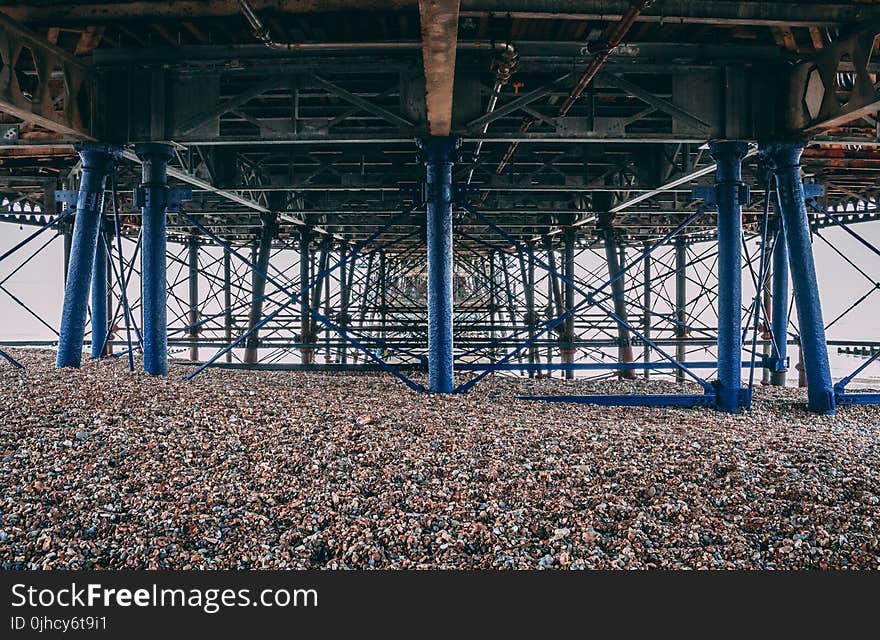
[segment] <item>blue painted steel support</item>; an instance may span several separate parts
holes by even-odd
[[[142,209],[142,293],[144,369],[149,375],[162,376],[167,375],[167,305],[166,272],[166,208],[168,203],[167,164],[173,154],[173,149],[170,145],[155,143],[136,145],[135,150],[142,162],[142,184],[138,192]]]
[[[16,368],[20,369],[24,369],[24,366],[9,355],[9,354],[2,350],[0,350],[0,356]]]
[[[118,272],[114,266],[113,271],[120,290],[120,299],[123,311],[126,330],[127,356],[130,371],[134,371],[134,360],[131,336],[132,314],[127,295],[127,281],[125,273],[125,264],[122,247],[121,226],[119,211],[119,203],[117,190],[116,171],[111,175],[111,189],[113,213],[113,235],[116,241],[118,264]]]
[[[741,206],[747,199],[747,192],[741,178],[741,162],[748,149],[747,143],[740,141],[717,141],[710,144],[710,153],[717,164],[715,194],[718,211],[717,225],[718,243],[718,274],[719,282],[718,305],[718,358],[717,409],[731,413],[738,413],[740,406],[742,336],[741,338],[742,270],[741,257],[742,217]]]
[[[880,404],[880,393],[846,393],[843,389],[835,396],[837,404],[844,405],[876,405]]]
[[[534,363],[516,363],[508,362],[504,364],[484,363],[462,363],[455,366],[457,371],[540,371],[544,370],[563,371],[600,371],[624,369],[631,370],[644,369],[645,363],[605,361],[606,362],[554,363],[550,364]],[[688,363],[688,369],[702,369],[715,370],[718,365],[717,361],[693,361]],[[674,362],[656,362],[650,363],[649,368],[655,370],[670,370],[678,368]],[[745,369],[752,366],[751,361],[741,361],[741,367]],[[710,390],[714,391],[711,385],[707,385]]]
[[[82,175],[77,201],[70,260],[66,282],[56,367],[79,367],[81,363],[90,284],[101,222],[105,181],[120,150],[117,146],[97,143],[83,143],[74,145],[82,160]]]
[[[429,391],[436,393],[450,393],[454,390],[453,375],[453,269],[452,170],[460,139],[452,137],[431,137],[420,141],[420,147],[426,168],[427,247],[428,315],[428,365]]]
[[[99,228],[98,239],[95,250],[91,287],[91,325],[92,329],[91,350],[91,357],[95,359],[101,358],[103,354],[108,335],[108,256],[107,247],[102,236],[104,232]]]
[[[665,244],[705,212],[706,206],[701,204],[695,213],[648,248],[644,254],[621,269],[618,274],[596,288],[590,287],[592,291],[586,292],[569,278],[562,276],[564,281],[573,287],[584,298],[571,309],[557,317],[542,324],[537,332],[504,356],[496,363],[488,365],[486,369],[458,387],[455,393],[465,393],[474,386],[484,377],[511,360],[543,335],[552,330],[568,317],[583,309],[597,307],[619,324],[625,324],[628,330],[650,346],[655,351],[702,386],[706,392],[714,396],[715,391],[714,387],[667,353],[657,344],[643,335],[633,326],[602,305],[595,297],[642,260],[645,255],[649,255]],[[476,210],[465,204],[461,206],[473,216],[511,244],[521,253],[526,255],[544,269],[550,271],[551,267],[535,255],[524,245]],[[514,335],[523,332],[518,330]]]
[[[785,386],[788,365],[787,346],[788,312],[789,299],[788,284],[789,279],[787,245],[784,232],[781,226],[781,218],[778,219],[780,226],[777,232],[773,250],[771,323],[772,329],[772,359],[771,384],[777,386]]]
[[[276,218],[274,213],[261,214],[261,225],[259,245],[255,262],[259,268],[253,272],[252,283],[252,300],[248,323],[248,327],[252,332],[246,343],[244,358],[245,363],[256,363],[258,359],[259,331],[254,328],[261,319],[263,312],[263,302],[265,295],[266,279],[259,274],[268,272],[271,254],[271,244],[277,231],[276,226]]]
[[[715,397],[710,394],[703,395],[695,394],[674,394],[662,395],[656,394],[634,395],[583,395],[573,396],[569,395],[551,396],[515,396],[519,400],[534,400],[539,401],[597,405],[602,406],[647,406],[656,407],[665,406],[696,407],[700,406],[711,407],[716,401]]]
[[[623,265],[619,252],[619,245],[612,223],[614,214],[600,213],[599,218],[599,223],[602,233],[609,277],[614,280],[612,286],[612,295],[614,310],[619,317],[628,322],[627,306],[624,295],[625,285],[622,275],[618,277]],[[624,325],[618,324],[617,329],[618,339],[618,361],[626,363],[633,362],[634,360],[630,334]],[[635,379],[635,373],[632,369],[621,368],[618,373],[618,377],[622,379]]]
[[[199,312],[198,308],[199,300],[199,242],[196,234],[192,234],[187,240],[188,300],[188,312],[187,317],[188,333],[192,343],[189,349],[189,361],[194,362],[199,362],[198,338],[199,334]]]
[[[831,376],[815,265],[812,251],[810,230],[806,212],[804,188],[801,177],[799,160],[804,146],[799,142],[775,142],[761,148],[776,177],[778,202],[788,249],[789,262],[797,311],[801,345],[808,385],[808,407],[812,411],[832,416],[835,412],[835,398]]]
[[[563,233],[564,245],[563,271],[565,276],[564,285],[565,311],[573,309],[575,305],[575,289],[573,284],[575,277],[575,244],[576,236],[574,227],[567,227]],[[560,342],[560,353],[562,363],[575,363],[576,350],[572,344],[575,337],[575,318],[573,314],[565,320]],[[566,371],[565,379],[574,379],[574,371]]]
[[[342,262],[353,263],[364,247],[372,243],[390,228],[399,224],[410,216],[418,205],[413,205],[391,220],[356,245],[333,266],[313,277],[310,283],[303,284],[299,293],[293,292],[284,284],[264,272],[259,274],[281,292],[288,295],[289,299],[272,312],[264,316],[254,329],[259,329],[293,304],[300,302],[319,280],[339,268]],[[336,332],[347,342],[362,352],[384,370],[401,380],[411,389],[418,392],[427,392],[425,388],[402,374],[399,369],[388,364],[376,355],[374,350],[358,341],[351,335],[364,336],[355,332],[347,331],[313,309],[307,307],[307,311],[312,318]],[[180,215],[202,233],[219,245],[227,252],[233,255],[253,270],[259,269],[256,263],[248,260],[227,243],[193,217],[181,211]],[[226,346],[184,378],[190,380],[249,337],[251,332],[246,331],[234,341]],[[384,349],[389,347],[386,343],[379,341],[379,346]],[[415,356],[402,349],[397,350]]]
[[[689,331],[687,315],[687,248],[684,236],[677,236],[675,242],[675,334],[678,339],[676,346],[676,359],[684,364],[687,358],[687,350],[686,341]],[[680,384],[685,381],[684,371],[676,370],[676,382]]]
[[[299,260],[300,282],[300,340],[305,345],[312,342],[311,337],[313,333],[312,324],[310,316],[310,299],[304,290],[310,281],[311,265],[311,252],[310,248],[311,234],[308,228],[302,227],[300,231],[300,253]],[[304,346],[301,350],[301,363],[306,364],[313,364],[314,350]],[[257,270],[254,270],[252,286],[256,287]]]
[[[49,220],[34,232],[11,248],[0,255],[0,263],[26,245],[38,236],[50,228],[57,225],[63,221],[69,222],[69,219],[73,214],[75,210],[71,209],[65,211]],[[57,191],[56,197],[67,192]],[[64,259],[69,261],[69,255]],[[66,269],[65,271],[65,279],[66,277]]]

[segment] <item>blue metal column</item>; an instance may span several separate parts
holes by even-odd
[[[144,370],[151,375],[162,376],[167,375],[167,308],[166,269],[166,208],[168,203],[167,164],[174,152],[170,145],[155,143],[138,144],[134,149],[142,162],[142,184],[139,190],[142,210],[142,286],[144,365]]]
[[[811,243],[811,234],[807,217],[803,184],[801,179],[799,162],[803,147],[801,142],[788,141],[766,144],[761,150],[776,175],[778,196],[785,237],[788,246],[789,266],[791,273],[808,389],[808,406],[811,411],[828,415],[834,415],[836,405],[830,370],[817,278]]]
[[[563,231],[564,252],[563,269],[566,279],[564,286],[565,312],[571,311],[575,305],[575,289],[573,285],[575,276],[575,228],[570,226]],[[560,352],[562,364],[573,364],[575,359],[576,351],[573,344],[575,335],[575,318],[573,313],[564,321]],[[566,379],[574,379],[574,369],[567,369],[564,374]]]
[[[90,287],[101,221],[105,180],[119,151],[117,146],[97,143],[82,143],[74,146],[82,160],[82,177],[77,199],[77,211],[75,219],[65,291],[56,364],[57,367],[80,367]]]
[[[104,239],[105,235],[100,224],[94,259],[91,287],[91,324],[92,328],[91,357],[95,359],[101,358],[104,352],[104,345],[108,335],[108,255]]]
[[[771,374],[771,384],[775,386],[785,386],[787,369],[787,337],[789,296],[788,287],[789,274],[788,267],[787,245],[784,231],[781,227],[781,218],[777,218],[780,226],[774,246],[772,260],[772,293],[771,320],[773,339],[772,351],[773,367]]]
[[[194,362],[199,362],[199,348],[197,343],[199,334],[199,313],[198,309],[199,297],[199,246],[197,236],[194,229],[193,234],[187,239],[188,267],[188,322],[189,328],[187,334],[191,344],[189,348],[189,361]]]
[[[686,361],[687,353],[685,341],[689,333],[687,321],[687,249],[684,237],[678,236],[675,240],[675,306],[676,328],[676,360],[682,363]],[[676,382],[680,384],[685,381],[685,373],[681,370],[676,368]]]
[[[624,277],[619,276],[623,266],[619,252],[619,243],[613,227],[614,214],[604,213],[599,213],[599,225],[603,238],[609,277],[614,280],[611,286],[615,314],[625,322],[628,322],[628,314],[625,296],[625,286]],[[622,363],[629,363],[634,362],[630,332],[626,326],[618,324],[616,328],[618,361]],[[619,379],[636,379],[636,374],[632,369],[624,368],[616,372]]]
[[[719,293],[718,298],[718,364],[717,409],[731,413],[738,413],[740,406],[742,348],[741,339],[742,264],[741,257],[742,217],[741,205],[747,197],[741,178],[741,162],[748,149],[747,144],[741,141],[717,141],[710,144],[710,154],[717,164],[715,195],[718,212],[717,220]]]
[[[312,343],[311,336],[313,331],[310,313],[310,303],[307,288],[310,282],[311,275],[311,253],[310,249],[311,233],[306,227],[301,227],[300,232],[300,254],[299,259],[300,281],[300,340],[303,345]],[[302,346],[301,351],[301,363],[306,364],[312,364],[314,359],[313,349]],[[256,288],[256,279],[252,288]]]
[[[452,235],[452,172],[454,160],[460,141],[453,137],[431,137],[420,141],[422,159],[426,165],[427,211],[428,343],[428,362],[429,392],[450,394],[453,390],[453,262]]]
[[[268,274],[272,247],[271,244],[277,231],[275,213],[265,213],[261,216],[261,226],[259,244],[256,262],[257,270],[253,270],[252,287],[252,298],[247,329],[252,332],[246,342],[246,347],[243,362],[252,364],[258,362],[259,332],[258,325],[263,316],[263,306],[266,284],[266,279],[262,274]]]

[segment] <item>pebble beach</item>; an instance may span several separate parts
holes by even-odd
[[[694,388],[661,381],[574,381],[489,377],[467,395],[433,396],[414,393],[389,375],[209,370],[187,383],[182,378],[192,368],[174,364],[167,379],[129,372],[123,359],[85,361],[81,370],[55,370],[51,351],[10,350],[27,367],[24,374],[0,362],[0,569],[649,569],[880,569],[880,406],[843,406],[833,418],[807,413],[804,389],[757,387],[752,410],[733,417],[710,409],[616,408],[514,400],[518,393],[694,393]]]

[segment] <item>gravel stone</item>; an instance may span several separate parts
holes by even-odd
[[[188,383],[181,379],[192,367],[173,365],[167,380],[129,372],[123,359],[86,361],[80,371],[55,369],[53,352],[18,349],[11,354],[27,366],[26,376],[0,365],[0,569],[191,569],[362,568],[391,569],[666,569],[880,569],[880,407],[842,406],[834,418],[807,413],[804,389],[755,388],[754,409],[736,417],[707,409],[607,407],[516,401],[513,396],[524,393],[695,393],[694,387],[661,381],[577,381],[489,377],[467,395],[424,395],[410,392],[388,375],[209,370]]]

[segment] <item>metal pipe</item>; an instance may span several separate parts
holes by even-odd
[[[91,357],[95,359],[101,358],[104,352],[104,346],[108,339],[108,330],[109,326],[108,315],[108,258],[103,229],[99,228],[98,239],[96,245],[92,275],[91,292],[91,325],[92,329],[91,352]]]
[[[629,321],[624,291],[624,278],[621,274],[622,266],[619,259],[617,240],[609,216],[600,216],[609,277],[612,281],[612,296],[615,314],[625,322]],[[626,363],[634,362],[634,358],[629,331],[623,324],[617,323],[618,345],[618,361]],[[625,368],[617,371],[618,377],[622,379],[635,379],[636,375],[632,369]]]
[[[165,144],[148,143],[135,146],[135,151],[142,165],[142,184],[140,189],[142,212],[142,317],[144,360],[144,369],[149,375],[160,376],[167,375],[167,294],[166,271],[166,243],[167,163],[173,156],[173,146]]]
[[[687,251],[684,236],[677,236],[675,243],[675,309],[676,325],[675,332],[677,340],[676,345],[676,360],[683,363],[686,359],[686,346],[684,342],[688,335],[687,318]],[[680,384],[684,382],[684,372],[679,369],[676,373],[676,382]]]
[[[503,89],[509,81],[517,62],[517,55],[514,46],[508,43],[502,43],[501,59],[494,62],[495,72],[495,81],[485,115],[490,115],[494,112]],[[483,145],[483,140],[477,140],[472,157],[472,165],[469,170],[466,182],[470,185]],[[487,122],[481,128],[482,136],[487,133],[491,123]]]
[[[778,204],[783,221],[783,228],[788,248],[789,266],[797,311],[801,345],[808,390],[808,406],[811,411],[828,415],[834,415],[836,403],[831,376],[815,265],[812,250],[810,229],[806,211],[805,198],[799,163],[803,147],[802,142],[773,142],[761,148],[776,176]]]
[[[772,309],[772,279],[775,272],[773,265],[773,253],[778,235],[777,228],[778,214],[774,219],[769,219],[769,208],[770,200],[769,195],[765,198],[765,209],[767,217],[761,225],[762,237],[760,248],[763,265],[769,265],[769,277],[764,277],[760,293],[760,306],[762,318],[757,328],[761,333],[762,344],[761,351],[765,365],[762,369],[761,385],[770,385],[774,367],[772,360],[775,356],[774,346],[771,339],[773,314]],[[764,224],[768,225],[765,232]]]
[[[188,240],[188,320],[189,328],[188,332],[191,343],[189,350],[189,358],[191,362],[199,362],[199,348],[197,343],[200,329],[198,308],[199,300],[199,247],[197,239],[194,233]]]
[[[651,314],[652,298],[651,283],[652,261],[650,251],[651,243],[646,241],[643,246],[643,324],[642,328],[643,334],[646,338],[651,338]],[[646,342],[643,348],[643,360],[646,365],[650,363],[651,349]],[[646,366],[643,373],[644,379],[649,379],[650,375],[650,369]]]
[[[381,250],[379,253],[379,278],[380,314],[380,321],[382,329],[380,336],[383,342],[387,339],[386,327],[387,311],[387,259],[385,251]]]
[[[225,343],[228,344],[232,342],[232,323],[233,325],[232,312],[231,277],[231,253],[223,251],[223,282],[224,304],[224,327]],[[228,350],[225,357],[227,363],[232,363],[232,352]]]
[[[588,47],[593,56],[558,111],[557,118],[564,118],[586,89],[589,84],[605,64],[611,53],[621,42],[642,11],[651,6],[653,0],[633,0],[619,20],[606,26],[599,40]],[[500,174],[509,162],[519,145],[519,141],[512,141],[496,169],[496,174]],[[519,132],[525,134],[535,121],[530,115],[521,124]]]
[[[271,254],[271,244],[276,232],[276,218],[274,213],[261,214],[261,234],[255,263],[258,268],[253,272],[252,285],[252,300],[248,323],[248,329],[252,332],[246,341],[244,359],[245,363],[256,363],[258,359],[259,333],[257,326],[262,317],[263,302],[265,298],[266,278],[262,275],[268,272]]]
[[[537,322],[534,299],[534,262],[531,258],[531,246],[529,246],[529,263],[527,268],[523,250],[518,251],[518,258],[520,265],[521,278],[523,285],[523,290],[526,302],[526,312],[524,320],[528,328],[528,339],[533,341],[535,333],[535,326]],[[535,357],[534,346],[530,346],[528,353],[528,360],[529,364],[535,364]],[[534,376],[534,370],[529,370],[528,374],[530,378]]]
[[[573,284],[575,276],[575,231],[574,227],[567,227],[563,233],[564,252],[563,271],[566,278],[564,284],[564,311],[569,312],[575,307],[575,290]],[[574,313],[565,318],[560,353],[562,364],[570,364],[574,363],[575,350],[572,343],[574,339]],[[565,379],[574,379],[574,370],[565,370]]]
[[[82,163],[81,181],[77,199],[77,212],[74,224],[69,265],[65,289],[56,367],[79,367],[81,363],[90,284],[100,229],[105,180],[112,168],[113,162],[119,151],[118,146],[96,143],[80,143],[73,146],[80,155]]]
[[[331,292],[332,280],[328,274],[327,279],[327,295],[324,296],[324,316],[329,318],[333,317],[332,297]],[[324,326],[324,341],[325,347],[324,351],[326,364],[330,364],[334,362],[332,361],[330,343],[331,333],[329,327]],[[345,286],[346,277],[345,276],[347,263],[340,264],[339,273],[337,277],[339,294],[341,299],[341,293]],[[340,327],[345,328],[342,322],[343,318],[339,314],[336,318],[336,322]],[[339,257],[340,261],[344,254],[344,248],[340,246],[340,253]]]
[[[311,343],[311,330],[309,298],[304,292],[310,281],[310,245],[311,233],[307,228],[301,228],[300,233],[300,255],[299,262],[301,295],[300,296],[300,339],[303,344]],[[311,364],[313,360],[313,352],[312,348],[302,347],[301,352],[301,360],[303,364]]]
[[[498,292],[496,266],[495,262],[496,252],[493,250],[488,253],[489,265],[489,314],[490,336],[490,359],[494,361],[496,354],[496,349],[494,343],[497,337],[496,324],[496,317],[498,310]]]
[[[427,241],[428,365],[429,391],[435,393],[450,393],[454,390],[453,373],[453,320],[452,171],[460,140],[454,137],[431,137],[421,140],[419,144],[426,169],[427,203]]]
[[[348,283],[348,276],[349,270],[353,275],[354,269],[348,269],[348,264],[341,264],[339,270],[339,313],[337,316],[337,324],[344,329],[348,326],[350,319],[348,315],[348,298],[350,290]],[[325,315],[329,317],[332,312],[329,291],[329,281],[328,283],[328,294],[325,298]],[[339,355],[339,362],[346,365],[348,361],[347,354],[347,350],[343,347]],[[369,283],[370,275],[372,274],[367,274],[366,282]]]
[[[738,413],[740,406],[742,338],[741,334],[742,276],[741,254],[743,187],[741,171],[742,160],[748,150],[747,143],[740,141],[717,141],[710,144],[710,154],[717,164],[715,194],[718,209],[717,224],[718,248],[718,355],[717,409],[730,413]]]
[[[771,320],[772,324],[772,338],[771,355],[774,365],[771,371],[770,381],[773,386],[785,386],[787,369],[786,361],[787,357],[787,341],[789,296],[788,285],[789,276],[787,246],[784,231],[781,227],[782,221],[779,217],[780,227],[778,231],[773,251]]]

